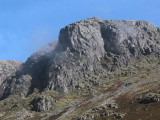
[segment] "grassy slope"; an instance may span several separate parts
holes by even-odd
[[[5,120],[12,120],[22,117],[21,114],[26,113],[27,115],[23,119],[28,117],[29,120],[35,120],[44,118],[49,120],[53,120],[58,118],[64,120],[69,120],[78,116],[83,115],[87,113],[92,114],[103,112],[103,111],[98,111],[94,112],[90,110],[98,106],[103,106],[103,103],[111,98],[113,98],[120,107],[117,109],[113,109],[114,111],[122,113],[127,113],[123,119],[126,120],[139,120],[137,119],[146,120],[159,120],[160,116],[158,111],[160,111],[160,102],[148,104],[139,104],[137,100],[142,95],[152,92],[158,92],[160,83],[159,72],[160,68],[159,59],[153,56],[145,56],[143,59],[132,63],[127,68],[123,68],[114,72],[109,75],[110,77],[106,78],[103,76],[95,76],[98,81],[104,85],[100,86],[96,86],[88,82],[92,78],[88,78],[83,84],[83,86],[89,86],[90,88],[89,90],[84,88],[83,90],[76,90],[72,92],[65,95],[60,95],[54,92],[41,93],[43,94],[53,96],[57,101],[55,105],[52,110],[47,111],[40,113],[35,112],[31,111],[31,107],[29,104],[32,100],[37,94],[34,94],[25,99],[21,99],[17,96],[12,96],[0,102],[0,119]],[[108,117],[98,117],[95,119],[103,120],[110,119],[114,119],[114,116],[110,116]],[[126,71],[131,71],[131,74],[125,75]],[[15,104],[18,104],[18,106],[14,107]],[[108,110],[110,109],[105,109],[105,111]],[[24,111],[23,113],[23,109],[25,109]],[[116,94],[121,93],[118,95]]]

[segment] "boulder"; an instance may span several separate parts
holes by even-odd
[[[139,98],[138,102],[139,100],[139,103],[143,104],[147,104],[155,102],[160,102],[160,94],[156,93],[151,93],[153,94],[150,93],[146,95],[141,98]]]
[[[38,96],[33,99],[31,103],[32,109],[33,110],[37,112],[42,112],[48,110],[49,110],[54,107],[55,102],[53,98],[51,96],[41,95],[42,96]]]

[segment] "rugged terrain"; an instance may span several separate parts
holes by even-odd
[[[61,29],[58,41],[54,41],[49,44],[29,57],[27,61],[23,64],[15,61],[10,61],[4,64],[4,60],[0,64],[0,70],[3,69],[0,73],[0,119],[5,120],[13,120],[17,119],[21,120],[25,119],[30,120],[88,120],[92,119],[99,120],[110,120],[114,119],[133,120],[160,120],[160,115],[158,111],[160,111],[160,63],[160,29],[147,21],[127,20],[103,20],[99,18],[90,18],[69,25]],[[7,67],[11,65],[13,67]]]

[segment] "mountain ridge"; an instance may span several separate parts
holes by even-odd
[[[29,103],[32,106],[31,109],[38,112],[41,112],[52,109],[57,105],[56,100],[60,96],[63,98],[58,100],[67,99],[64,97],[72,93],[77,92],[83,94],[85,93],[89,100],[81,103],[73,101],[61,110],[61,112],[66,111],[66,109],[71,112],[73,108],[78,110],[79,108],[74,106],[81,106],[86,103],[91,107],[92,103],[104,102],[103,99],[106,98],[105,104],[109,104],[113,105],[118,98],[122,95],[129,93],[137,88],[141,89],[141,85],[152,84],[155,86],[160,83],[157,78],[153,80],[142,78],[137,71],[144,73],[147,73],[150,78],[154,73],[150,74],[146,72],[148,70],[155,71],[155,75],[157,77],[159,68],[160,39],[160,28],[159,28],[148,22],[135,20],[104,20],[94,17],[71,24],[61,29],[58,41],[54,41],[44,48],[31,55],[23,65],[16,71],[15,75],[4,80],[0,86],[1,91],[0,96],[2,101],[10,98],[10,96],[19,96],[28,100],[30,96],[34,96]],[[64,119],[67,112],[59,118],[56,119]],[[115,117],[119,115],[122,117],[123,115],[119,113],[115,113]],[[108,95],[114,96],[108,99]],[[51,91],[51,95],[47,96]],[[76,120],[82,119],[78,117]],[[126,86],[129,86],[127,91]],[[75,97],[75,94],[70,98]],[[102,91],[109,91],[107,93]],[[77,98],[78,101],[82,99]],[[85,117],[79,115],[81,118]],[[140,81],[137,79],[143,79]],[[117,85],[117,87],[111,85]],[[79,98],[81,95],[77,95]],[[85,97],[81,98],[85,100]],[[159,97],[155,99],[159,100]],[[33,94],[38,94],[37,96]],[[129,76],[133,78],[129,78]],[[137,82],[137,84],[133,84]]]

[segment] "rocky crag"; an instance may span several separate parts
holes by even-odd
[[[0,61],[0,86],[5,80],[6,79],[11,76],[14,76],[16,72],[20,67],[22,63],[21,62],[8,60],[9,61],[5,60],[4,61]]]
[[[128,110],[128,108],[136,105],[144,108],[147,103],[153,109],[149,103],[159,105],[160,98],[159,91],[159,74],[160,66],[159,62],[160,46],[160,28],[157,27],[150,23],[145,21],[129,20],[103,20],[99,18],[90,18],[69,25],[60,30],[59,41],[54,41],[42,49],[31,55],[25,63],[21,64],[19,63],[15,64],[15,69],[6,67],[6,72],[2,72],[0,79],[1,82],[0,87],[1,110],[4,111],[1,115],[3,119],[8,119],[7,115],[14,119],[46,119],[50,120],[55,119],[72,119],[76,120],[89,119],[129,119],[134,116],[128,114],[132,112],[132,110]],[[16,112],[21,109],[24,109],[24,111],[27,115],[22,118],[18,115],[12,115]],[[124,105],[123,100],[127,101],[132,104]],[[13,111],[8,115],[5,111],[9,109]],[[156,119],[160,116],[153,115],[149,117],[155,117]],[[14,100],[18,97],[22,98],[19,100]],[[9,104],[5,105],[7,100]],[[129,112],[124,112],[125,109]],[[11,108],[8,106],[13,105]],[[35,110],[38,113],[34,113]],[[47,113],[44,111],[50,111]]]

